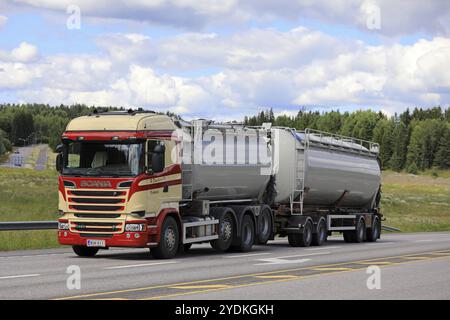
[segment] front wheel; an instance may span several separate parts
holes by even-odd
[[[156,247],[151,249],[151,252],[154,257],[158,259],[168,259],[173,258],[176,254],[178,249],[179,241],[179,235],[177,223],[173,217],[168,216],[165,219],[162,226],[160,240],[159,245]]]
[[[94,248],[85,246],[74,245],[76,246],[72,246],[74,253],[81,257],[92,257],[96,255],[99,250],[98,248]]]

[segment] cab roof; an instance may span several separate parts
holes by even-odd
[[[93,113],[89,115],[76,118],[70,121],[66,128],[66,131],[129,131],[152,130],[173,130],[177,128],[173,121],[169,116],[162,114],[158,114],[150,112],[105,112],[103,113]]]

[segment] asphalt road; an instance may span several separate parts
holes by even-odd
[[[45,145],[40,145],[40,150],[37,161],[36,160],[35,170],[42,170],[46,169],[47,165],[47,152],[48,150],[47,145],[43,144]]]
[[[348,244],[338,237],[333,237],[323,247],[297,248],[290,247],[284,239],[270,242],[268,246],[256,246],[250,253],[215,253],[208,244],[193,246],[190,251],[171,260],[155,260],[143,249],[113,249],[101,252],[94,258],[77,258],[69,248],[45,250],[0,252],[0,299],[223,299],[355,299],[450,299],[450,232],[437,233],[391,234],[383,235],[381,241],[374,243]],[[374,275],[366,273],[369,266],[379,266],[379,282],[370,281],[371,285],[379,283],[379,288],[369,289],[367,285],[368,278]],[[77,282],[67,271],[79,267],[81,274],[80,289],[75,289]],[[67,281],[73,288],[68,290]]]
[[[23,168],[28,158],[31,154],[35,146],[31,144],[31,146],[22,147],[18,147],[17,149],[18,153],[12,153],[9,155],[9,159],[4,162],[4,163],[0,164],[0,166],[7,167],[12,167]],[[21,166],[17,166],[15,165],[16,163],[21,164]],[[16,159],[16,158],[20,158],[21,159]]]

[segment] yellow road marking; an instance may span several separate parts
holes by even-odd
[[[359,262],[356,264],[367,265],[389,265],[396,264],[395,262],[383,261],[370,261],[366,262]]]
[[[58,298],[55,300],[77,299],[93,297],[104,295],[118,294],[123,293],[135,292],[161,288],[167,288],[192,284],[195,285],[201,283],[205,283],[225,280],[245,278],[245,277],[269,275],[278,273],[305,270],[310,270],[314,268],[320,268],[337,266],[349,264],[377,264],[376,260],[381,258],[374,258],[376,259],[371,259],[330,264],[318,266],[314,266],[290,269],[279,270],[261,273],[246,274],[242,275],[202,280],[180,283],[168,284],[137,288],[102,292]],[[148,298],[145,299],[157,299],[161,297],[167,297],[213,291],[226,289],[227,288],[221,289],[207,289],[199,291],[181,293],[172,295],[172,294]],[[297,279],[281,279],[279,280],[275,280],[248,284],[231,286],[234,288],[238,288],[244,286],[262,284],[267,283],[287,281]],[[317,274],[317,275],[302,276],[301,278],[309,278],[315,276],[319,276],[355,271],[357,271],[361,269],[353,269],[346,271],[340,271]],[[383,262],[386,266],[395,265],[412,262],[411,261],[401,262],[396,262],[378,261],[378,263],[383,264]],[[407,255],[383,257],[382,259],[411,257],[411,254]],[[428,259],[441,259],[450,257],[450,251],[448,255],[441,257],[428,257]],[[442,254],[445,252],[422,252],[422,254],[430,254],[437,253]]]
[[[301,278],[301,276],[289,275],[263,275],[259,276],[255,276],[255,278],[262,279],[297,279]]]
[[[430,259],[433,257],[423,256],[405,256],[407,257],[403,257],[403,259],[412,260],[421,260]]]
[[[171,286],[167,288],[176,289],[218,289],[231,288],[234,286],[228,285],[222,285],[218,284],[216,285],[212,284],[214,285],[196,285],[178,286]]]

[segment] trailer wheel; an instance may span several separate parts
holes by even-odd
[[[313,230],[312,224],[310,220],[308,220],[305,224],[302,233],[289,234],[288,237],[288,241],[291,246],[296,247],[307,247],[311,245],[313,235],[312,234],[312,228]]]
[[[215,240],[211,241],[211,245],[215,250],[220,251],[225,251],[229,249],[231,245],[233,240],[234,230],[234,224],[233,217],[229,214],[225,214],[223,218],[219,222],[218,228],[219,238]]]
[[[377,217],[379,216],[375,216],[373,220],[373,222],[372,227],[367,230],[367,241],[370,242],[376,242],[379,237],[380,237],[381,230],[381,226],[380,219]]]
[[[319,221],[317,228],[317,232],[313,234],[312,239],[312,245],[317,246],[321,246],[327,239],[327,227],[325,221],[323,219]]]
[[[98,248],[86,247],[88,246],[73,245],[75,246],[72,246],[74,253],[81,257],[92,257],[96,255],[99,250]]]
[[[235,249],[242,252],[246,252],[250,251],[253,245],[255,237],[255,229],[254,224],[252,218],[248,215],[244,215],[243,219],[242,220],[241,232],[241,236],[239,240],[239,244],[237,246],[233,246],[233,249]]]
[[[161,233],[160,241],[158,246],[151,249],[151,253],[155,258],[160,259],[166,259],[173,258],[176,254],[178,249],[179,237],[178,227],[176,222],[174,218],[170,216],[165,218],[162,226]]]
[[[258,243],[261,244],[266,244],[268,241],[270,237],[271,233],[271,223],[272,221],[271,214],[270,210],[266,209],[261,212],[261,213],[258,218],[258,232],[259,230],[258,237]]]
[[[366,230],[365,223],[363,218],[360,218],[358,222],[355,230],[348,231],[344,231],[344,241],[350,243],[360,243],[364,241],[365,237]]]

